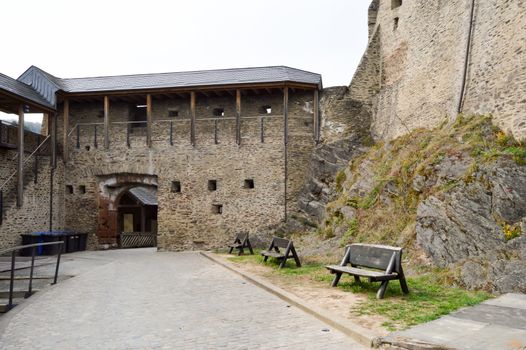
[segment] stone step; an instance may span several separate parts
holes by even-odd
[[[14,290],[13,293],[13,298],[26,298],[26,296],[28,292],[27,290]],[[7,290],[0,290],[0,299],[8,299],[9,297],[9,291]],[[34,289],[33,292],[33,294],[39,291]]]

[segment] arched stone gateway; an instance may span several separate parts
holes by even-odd
[[[118,247],[118,236],[121,231],[125,229],[138,227],[141,231],[148,227],[152,230],[156,229],[156,207],[155,213],[142,211],[138,211],[137,216],[133,215],[135,210],[123,210],[125,206],[130,205],[130,209],[134,206],[138,208],[141,201],[141,192],[145,193],[154,194],[156,199],[157,184],[157,175],[140,174],[121,173],[117,174],[101,175],[97,176],[98,180],[98,190],[99,213],[97,234],[98,244],[104,247]],[[124,214],[132,214],[134,218],[126,218]],[[126,202],[122,206],[119,212],[119,205],[121,201]],[[136,206],[131,202],[136,201]]]

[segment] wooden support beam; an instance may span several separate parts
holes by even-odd
[[[152,117],[153,119],[152,112],[152,99],[150,94],[147,94],[146,102],[147,108],[146,106],[147,118],[147,144],[150,149],[152,146]]]
[[[237,145],[241,145],[241,90],[237,88],[236,93],[236,141]]]
[[[288,87],[285,87],[283,91],[284,91],[283,109],[284,117],[284,143],[288,145],[288,113],[289,95],[289,91]]]
[[[63,160],[66,164],[67,163],[69,159],[69,140],[68,136],[69,128],[69,101],[68,99],[64,99],[63,106]]]
[[[24,173],[23,169],[24,163],[24,105],[20,104],[18,108],[18,114],[19,118],[18,127],[18,155],[17,178],[17,206],[21,208],[23,204],[24,184]]]
[[[196,118],[196,95],[194,91],[193,90],[190,94],[190,100],[191,120],[191,142],[192,146],[195,146],[196,142],[195,128]]]
[[[52,160],[52,168],[55,169],[56,167],[56,154],[57,132],[57,117],[55,113],[51,113],[53,114],[49,114],[49,120],[48,125],[49,131],[51,135],[50,145]]]
[[[144,233],[146,232],[146,220],[145,209],[145,205],[141,206],[141,232]]]
[[[286,222],[288,218],[288,211],[287,207],[288,205],[287,201],[288,189],[288,113],[289,95],[289,91],[287,86],[283,90],[283,102],[284,124],[284,222]]]
[[[319,90],[315,88],[314,92],[313,103],[313,115],[314,121],[313,119],[314,131],[314,139],[317,145],[318,142],[319,144],[320,136],[320,129],[319,108]]]
[[[108,96],[104,96],[104,147],[109,150],[109,143],[110,145],[109,136],[110,123],[109,118],[109,98]]]

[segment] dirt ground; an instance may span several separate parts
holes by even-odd
[[[329,311],[334,314],[352,321],[362,326],[371,330],[380,336],[387,335],[389,332],[381,325],[388,320],[381,316],[373,316],[369,315],[363,316],[357,315],[352,312],[352,307],[366,300],[366,296],[343,291],[335,288],[331,288],[327,283],[315,281],[308,275],[298,275],[290,276],[277,274],[272,268],[250,261],[238,262],[227,259],[233,255],[223,254],[216,254],[216,256],[234,266],[238,269],[250,275],[255,275],[266,280],[295,295],[309,304]]]

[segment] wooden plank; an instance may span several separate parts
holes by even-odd
[[[18,124],[18,148],[17,185],[17,206],[20,207],[23,205],[24,183],[24,173],[23,169],[24,161],[24,105],[20,104],[18,108],[19,123]]]
[[[69,158],[69,140],[68,136],[69,126],[69,100],[65,99],[63,103],[63,160],[66,164],[67,163]]]
[[[146,96],[146,144],[147,142],[149,148],[152,148],[152,123],[153,119],[152,112],[152,95],[148,94]]]
[[[237,88],[236,93],[236,141],[237,145],[241,145],[241,90]]]
[[[109,150],[109,142],[110,144],[109,137],[109,130],[110,126],[109,115],[109,96],[104,96],[104,147]]]
[[[320,130],[319,109],[319,90],[317,89],[315,91],[314,89],[313,105],[314,116],[313,114],[314,121],[314,139],[316,143],[319,143],[320,137]]]
[[[288,218],[287,202],[288,186],[288,114],[289,92],[288,87],[283,88],[283,102],[284,124],[284,222],[286,222]]]
[[[326,266],[326,268],[332,271],[334,271],[351,274],[352,275],[356,275],[366,277],[395,277],[398,275],[395,273],[387,274],[383,271],[374,271],[351,267],[334,265],[328,265],[330,266]]]
[[[190,103],[191,113],[191,142],[192,146],[195,146],[196,142],[195,128],[196,126],[196,95],[194,91],[192,91],[190,95],[190,99],[191,99]]]
[[[395,249],[391,249],[387,247],[382,247],[363,245],[350,245],[351,250],[349,263],[356,266],[360,266],[379,269],[386,270],[392,257],[393,253],[396,253],[399,258],[400,250]]]
[[[276,246],[282,248],[287,248],[290,242],[291,241],[283,238],[275,237],[273,239],[274,246]]]

